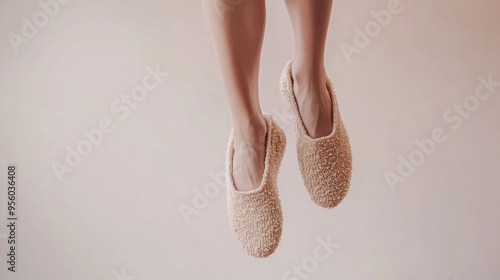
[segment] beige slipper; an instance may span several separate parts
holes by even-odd
[[[347,194],[350,184],[352,169],[352,158],[350,145],[347,133],[341,118],[333,86],[328,76],[326,84],[332,101],[333,115],[333,129],[330,135],[317,138],[312,138],[308,135],[301,118],[293,90],[293,80],[291,72],[292,65],[292,61],[289,61],[283,71],[280,82],[280,90],[281,94],[294,117],[296,136],[297,134],[297,156],[302,177],[305,185],[313,201],[320,206],[327,208],[332,208],[339,204]]]
[[[265,167],[263,177],[261,184],[257,189],[246,192],[241,192],[236,189],[232,176],[234,148],[233,145],[233,133],[231,130],[226,157],[226,174],[228,209],[229,219],[232,227],[242,245],[249,255],[256,257],[266,257],[273,253],[278,245],[281,238],[282,228],[282,212],[280,200],[278,196],[277,181],[277,177],[286,146],[286,140],[284,132],[272,118],[270,115],[264,115],[267,126],[265,163]]]

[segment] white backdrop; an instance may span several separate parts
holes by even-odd
[[[285,129],[289,142],[279,179],[284,215],[284,233],[277,252],[267,259],[249,258],[238,243],[228,224],[223,179],[224,155],[230,123],[219,72],[199,1],[70,0],[65,2],[43,1],[0,1],[0,260],[0,278],[7,280],[98,279],[109,280],[190,279],[196,280],[229,279],[450,280],[497,280],[500,274],[500,203],[500,130],[500,49],[498,1],[418,0],[335,1],[327,45],[326,66],[335,85],[344,121],[349,131],[355,160],[351,191],[343,203],[333,210],[321,209],[310,202],[297,169],[292,122],[277,91],[280,71],[293,52],[293,35],[283,1],[268,1],[267,28],[264,44],[260,89],[263,110],[273,113]],[[15,272],[8,271],[11,232],[8,228],[8,165],[16,164],[16,187]],[[221,0],[222,9],[230,8],[238,2]]]

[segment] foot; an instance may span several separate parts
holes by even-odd
[[[233,167],[232,174],[236,190],[245,192],[257,189],[261,184],[263,176],[265,164],[266,139],[267,131],[267,127],[264,117],[263,119],[249,125],[240,125],[234,129],[234,148]]]
[[[331,97],[326,85],[326,76],[324,73],[319,75],[305,75],[292,69],[293,85],[293,90],[298,106],[301,119],[309,136],[313,138],[318,138],[331,134],[333,127],[333,114]]]

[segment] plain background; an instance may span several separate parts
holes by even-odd
[[[402,12],[393,16],[391,22],[348,62],[340,47],[342,42],[354,44],[355,27],[363,28],[373,19],[370,12],[385,9],[390,1],[335,1],[326,50],[326,66],[336,88],[342,115],[350,135],[355,163],[351,189],[345,201],[334,210],[320,209],[310,201],[298,172],[292,123],[281,117],[289,142],[278,181],[284,214],[284,231],[278,251],[268,259],[248,258],[228,225],[224,188],[218,190],[187,224],[178,207],[191,206],[196,195],[218,182],[209,174],[221,174],[230,122],[216,59],[199,1],[73,0],[61,6],[59,12],[15,53],[7,35],[11,32],[21,34],[22,17],[30,18],[41,9],[37,1],[0,1],[0,250],[0,278],[5,280],[100,279],[142,279],[281,279],[286,271],[312,257],[319,238],[329,238],[340,246],[311,272],[308,279],[373,280],[433,280],[498,279],[500,255],[500,147],[500,87],[454,130],[442,115],[474,93],[480,75],[500,81],[499,1],[473,1],[457,0],[401,0]],[[283,1],[268,1],[267,28],[262,59],[260,87],[263,110],[277,116],[285,114],[278,90],[280,72],[293,53],[293,35]],[[84,139],[82,131],[96,128],[103,117],[112,119],[115,128],[61,183],[50,165],[55,161],[63,163],[67,146],[74,147]],[[112,102],[142,82],[147,66],[157,66],[171,75],[122,121],[109,109]],[[6,253],[7,164],[17,164],[18,188],[17,273],[7,272]],[[414,141],[429,138],[435,128],[442,128],[447,136],[414,172],[391,190],[384,177],[385,172],[396,172],[402,155],[405,159],[417,147]]]

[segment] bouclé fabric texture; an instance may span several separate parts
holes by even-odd
[[[351,149],[347,133],[339,111],[335,92],[330,79],[326,77],[326,85],[329,92],[332,103],[333,115],[333,129],[330,135],[318,138],[312,138],[308,135],[302,120],[300,114],[293,90],[293,79],[291,70],[293,61],[289,61],[283,71],[280,82],[280,92],[294,118],[295,128],[297,139],[297,145],[296,147],[299,166],[305,187],[308,191],[313,202],[324,208],[332,208],[338,205],[344,198],[347,194],[350,185],[352,170],[352,158]]]
[[[282,232],[283,220],[281,205],[278,195],[277,182],[277,177],[286,146],[286,140],[284,132],[272,118],[270,115],[265,114],[267,128],[266,143],[265,168],[261,184],[257,189],[247,192],[241,192],[236,189],[232,175],[234,150],[233,136],[233,132],[230,133],[226,155],[226,169],[227,199],[228,213],[231,226],[241,244],[249,255],[260,258],[268,256],[274,252],[280,241]]]

